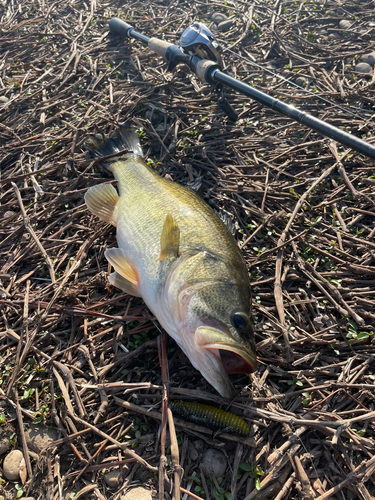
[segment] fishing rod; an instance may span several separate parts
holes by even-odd
[[[237,113],[223,95],[223,86],[228,87],[251,98],[275,111],[296,121],[301,124],[318,132],[375,160],[375,146],[332,125],[294,107],[268,95],[222,72],[223,64],[218,44],[214,35],[203,23],[197,22],[185,29],[180,37],[179,46],[154,37],[150,38],[136,31],[134,27],[118,18],[112,18],[109,23],[110,31],[117,36],[133,38],[147,45],[154,52],[165,59],[168,63],[167,71],[171,71],[180,63],[187,65],[193,73],[197,75],[200,80],[214,86],[218,95],[218,104],[233,122],[239,117]]]

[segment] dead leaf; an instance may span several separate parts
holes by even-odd
[[[23,457],[22,459],[19,466],[19,474],[21,481],[22,485],[24,485],[26,481],[27,477],[27,472],[25,459]]]

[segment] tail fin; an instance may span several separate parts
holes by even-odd
[[[101,157],[115,154],[128,149],[128,154],[132,155],[143,156],[143,154],[138,135],[135,130],[126,122],[124,123],[120,123],[119,126],[110,136],[106,137],[102,134],[98,134],[91,136],[85,141],[84,145],[90,152],[92,157]],[[117,161],[116,156],[110,161]],[[123,153],[125,156],[127,153]]]

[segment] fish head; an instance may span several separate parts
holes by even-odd
[[[228,375],[232,373],[253,373],[256,368],[256,362],[253,325],[251,319],[251,300],[249,279],[247,271],[238,273],[238,268],[233,270],[230,264],[206,252],[202,252],[193,257],[181,267],[177,281],[179,285],[177,296],[177,304],[179,337],[177,341],[189,358],[192,363],[223,397],[230,398],[235,394]]]

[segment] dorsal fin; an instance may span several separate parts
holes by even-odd
[[[179,247],[179,240],[180,232],[177,224],[172,215],[168,214],[165,220],[161,236],[161,244],[160,261],[162,261],[167,257],[178,257]]]

